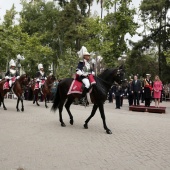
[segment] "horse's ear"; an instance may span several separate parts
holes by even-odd
[[[124,65],[120,65],[122,66],[118,66],[120,67],[117,69],[122,70],[124,69]]]

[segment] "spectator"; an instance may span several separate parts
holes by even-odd
[[[161,98],[162,84],[161,79],[160,81],[158,74],[157,76],[156,74],[155,79],[153,86],[153,88],[155,103],[155,107],[159,107],[160,99]]]
[[[129,106],[133,105],[133,98],[132,87],[132,83],[133,79],[130,79],[129,83],[128,84],[128,88],[127,92],[128,98]]]
[[[138,81],[138,78],[135,74],[134,79],[132,82],[132,90],[134,102],[135,107],[137,103],[138,106],[139,104],[139,96],[141,89],[141,83],[139,79]]]

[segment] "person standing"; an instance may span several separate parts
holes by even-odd
[[[145,105],[146,107],[150,107],[152,93],[152,89],[153,83],[150,78],[150,74],[146,74],[146,78],[144,80],[144,84],[143,82],[144,88],[144,93]]]
[[[132,83],[133,79],[130,79],[129,83],[128,84],[127,92],[128,98],[129,106],[133,105],[133,98],[132,87]]]
[[[136,104],[139,105],[139,95],[141,91],[141,83],[139,79],[138,81],[138,78],[135,74],[134,79],[132,82],[132,92],[133,94],[134,104],[136,107]]]
[[[158,75],[156,75],[155,78],[155,80],[153,84],[153,88],[154,96],[153,94],[155,101],[155,107],[159,107],[160,100],[161,96],[162,87],[162,83]]]
[[[121,90],[121,86],[119,85],[117,85],[115,89],[115,94],[116,108],[114,109],[120,109],[121,103],[121,92],[122,94]]]

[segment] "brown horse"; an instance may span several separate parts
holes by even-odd
[[[99,75],[95,77],[96,83],[96,84],[93,88],[91,93],[90,94],[91,100],[94,105],[91,114],[87,119],[85,122],[84,127],[86,129],[88,129],[88,123],[90,120],[95,114],[98,108],[100,112],[103,123],[104,128],[106,131],[106,133],[111,134],[111,130],[107,127],[105,118],[104,107],[104,103],[107,98],[107,93],[108,95],[109,90],[113,84],[115,82],[123,84],[125,87],[124,78],[124,71],[122,66],[116,69],[107,69],[102,73]],[[72,115],[70,111],[70,107],[76,97],[80,99],[82,97],[81,94],[73,94],[67,95],[69,89],[72,83],[73,79],[71,78],[66,78],[59,82],[55,96],[55,98],[51,109],[55,112],[58,108],[59,110],[59,120],[61,124],[62,128],[66,126],[63,120],[62,116],[62,112],[64,104],[70,118],[70,123],[72,126],[74,121]]]
[[[41,89],[35,89],[35,86],[36,82],[34,81],[32,82],[31,87],[32,90],[34,95],[33,104],[36,102],[37,106],[40,106],[38,102],[38,94],[40,93],[42,94],[45,101],[45,107],[48,108],[47,103],[47,96],[51,94],[51,89],[53,85],[53,84],[56,79],[54,75],[51,75],[47,77],[47,81],[46,79],[45,82]]]
[[[24,111],[23,99],[22,98],[23,90],[23,86],[29,85],[28,84],[30,80],[30,78],[25,74],[24,74],[22,75],[17,79],[16,80],[12,87],[13,91],[18,98],[17,100],[17,104],[16,107],[17,111],[20,111],[18,107],[19,103],[20,100],[22,104],[21,111]],[[1,82],[0,80],[0,102],[2,102],[4,110],[8,110],[7,109],[4,103],[4,96],[7,95],[5,94],[11,90],[9,89],[4,89],[3,91],[3,85],[5,84],[6,80],[2,80]]]

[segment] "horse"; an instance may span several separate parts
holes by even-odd
[[[30,80],[30,78],[25,74],[24,74],[22,75],[17,79],[16,80],[13,85],[12,87],[14,94],[18,97],[17,102],[16,108],[18,112],[19,111],[20,111],[18,107],[19,106],[19,102],[21,101],[22,107],[21,106],[21,111],[24,111],[23,99],[22,98],[23,90],[23,86],[29,85],[28,84]],[[6,93],[10,91],[9,87],[8,89],[3,89],[4,85],[7,81],[6,80],[2,80],[1,82],[0,80],[0,101],[2,102],[4,110],[8,110],[7,109],[4,103],[4,97],[6,94]]]
[[[85,129],[88,129],[88,123],[90,120],[95,114],[98,108],[99,108],[100,113],[103,121],[103,126],[106,131],[107,134],[112,134],[112,131],[107,127],[105,118],[104,105],[105,100],[106,102],[108,92],[112,85],[116,82],[119,84],[122,84],[124,77],[124,73],[122,65],[118,68],[114,69],[107,69],[103,71],[100,75],[94,77],[96,81],[96,85],[92,85],[92,90],[90,94],[91,100],[93,104],[93,107],[90,115],[86,120],[84,126]],[[70,118],[70,123],[72,126],[74,121],[72,115],[70,111],[70,107],[74,100],[76,98],[80,99],[82,97],[81,94],[74,93],[69,95],[67,94],[70,87],[74,79],[72,78],[66,78],[59,82],[56,94],[52,105],[51,110],[55,112],[58,108],[59,110],[59,120],[61,124],[62,128],[66,126],[63,120],[62,116],[62,112],[65,101],[66,101],[65,107],[67,111]]]
[[[43,95],[45,102],[45,107],[48,108],[47,103],[47,96],[51,94],[51,89],[53,84],[56,79],[54,75],[49,75],[51,76],[48,76],[44,83],[44,86],[43,84],[41,89],[37,88],[35,88],[36,82],[34,81],[32,82],[31,87],[32,90],[34,95],[33,104],[36,102],[37,106],[40,106],[38,102],[38,96],[39,92]]]

